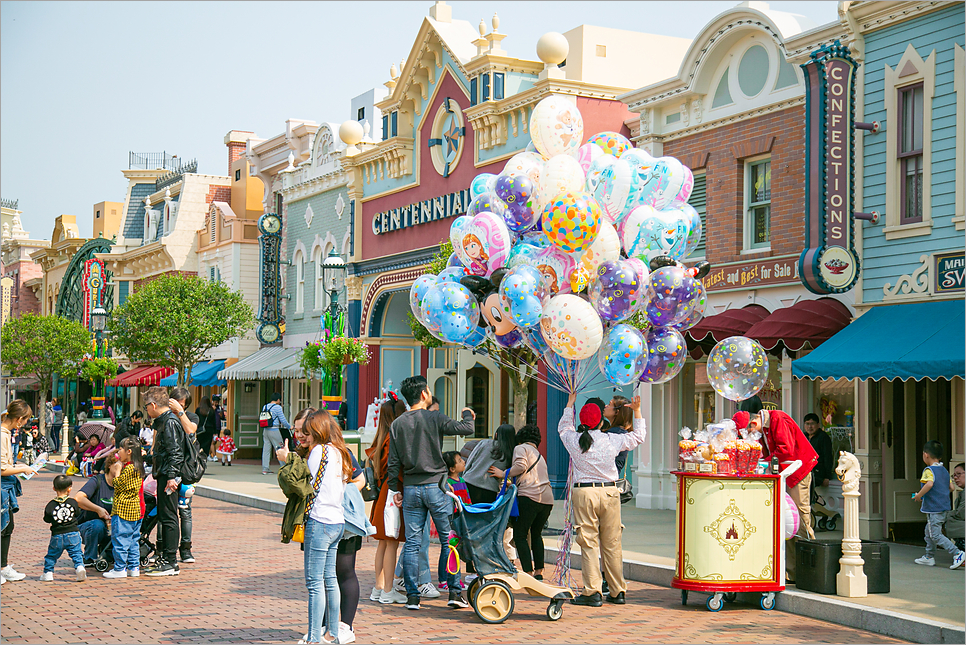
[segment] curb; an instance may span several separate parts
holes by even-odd
[[[776,595],[776,608],[787,613],[808,617],[918,643],[966,643],[966,630],[949,624],[881,609],[852,604],[838,598],[790,589]],[[671,566],[624,559],[623,572],[627,579],[663,587],[670,588],[675,569]],[[282,514],[286,504],[270,500],[219,489],[197,485],[195,495]],[[571,552],[571,567],[578,570],[581,565],[581,554]],[[759,594],[738,594],[739,599],[751,603]],[[547,546],[548,562],[559,554],[559,549]]]

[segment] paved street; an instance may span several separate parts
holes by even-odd
[[[29,578],[2,587],[2,643],[82,642],[87,643],[175,643],[234,642],[295,643],[306,630],[307,607],[299,547],[277,542],[281,515],[202,498],[194,501],[194,553],[199,562],[181,566],[181,575],[176,578],[107,580],[95,575],[86,583],[72,582],[72,568],[66,556],[58,563],[53,584],[38,582],[49,533],[42,519],[43,506],[53,494],[50,488],[53,473],[43,473],[25,484],[9,561]],[[545,616],[546,600],[517,597],[515,612],[504,625],[490,626],[481,623],[471,610],[448,611],[443,600],[425,601],[421,612],[371,604],[367,599],[373,582],[372,561],[374,542],[359,552],[358,568],[363,597],[354,626],[360,643],[447,642],[530,643],[701,642],[719,643],[764,642],[892,643],[902,641],[776,611],[764,612],[749,605],[730,605],[716,615],[706,611],[698,593],[693,605],[682,608],[678,591],[630,581],[627,606],[595,609],[566,606],[562,620],[550,623]],[[75,477],[75,489],[84,481]]]

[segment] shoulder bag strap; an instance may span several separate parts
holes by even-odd
[[[327,445],[322,445],[322,457],[319,468],[313,481],[313,493],[310,501],[306,508],[303,519],[303,525],[309,516],[315,500],[318,494],[322,478],[326,467],[327,457]]]

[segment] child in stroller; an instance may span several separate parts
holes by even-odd
[[[152,532],[158,523],[157,506],[156,496],[145,490],[144,494],[145,508],[145,515],[142,521],[139,540],[140,552],[140,563],[142,567],[146,567],[150,557],[156,553],[156,544],[150,538]],[[110,526],[108,523],[108,538],[105,544],[101,549],[94,563],[95,571],[104,572],[114,567],[114,560],[112,544],[110,538]]]
[[[550,620],[557,621],[562,615],[564,603],[575,597],[572,590],[566,587],[557,587],[537,580],[528,574],[517,570],[507,556],[503,542],[503,537],[515,502],[517,489],[514,484],[505,485],[494,502],[466,505],[454,492],[444,477],[440,483],[441,489],[456,501],[452,524],[454,533],[450,537],[451,548],[458,549],[468,563],[473,563],[479,576],[469,584],[468,599],[479,619],[490,624],[502,623],[512,614],[515,604],[513,591],[525,591],[531,596],[551,598],[546,614]]]

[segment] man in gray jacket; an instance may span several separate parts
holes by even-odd
[[[433,399],[424,376],[414,376],[403,380],[399,389],[411,408],[393,421],[390,430],[390,449],[387,472],[387,484],[394,495],[395,503],[401,506],[406,532],[406,541],[403,551],[403,569],[407,598],[406,609],[418,610],[420,606],[420,591],[417,584],[418,566],[418,555],[428,512],[435,523],[441,545],[438,574],[440,580],[446,580],[449,591],[448,607],[463,608],[468,606],[457,584],[458,575],[449,574],[446,566],[448,554],[447,546],[453,502],[439,487],[439,483],[448,473],[442,454],[443,436],[468,436],[473,434],[475,414],[469,407],[462,410],[462,421],[456,422],[438,411],[428,411]],[[399,491],[399,473],[403,474],[403,490]]]
[[[959,491],[958,493],[954,493],[955,497],[952,510],[947,513],[945,527],[947,536],[955,543],[960,550],[966,549],[966,532],[964,532],[964,498],[966,498],[966,471],[964,471],[964,464],[958,464],[953,470],[952,479]]]

